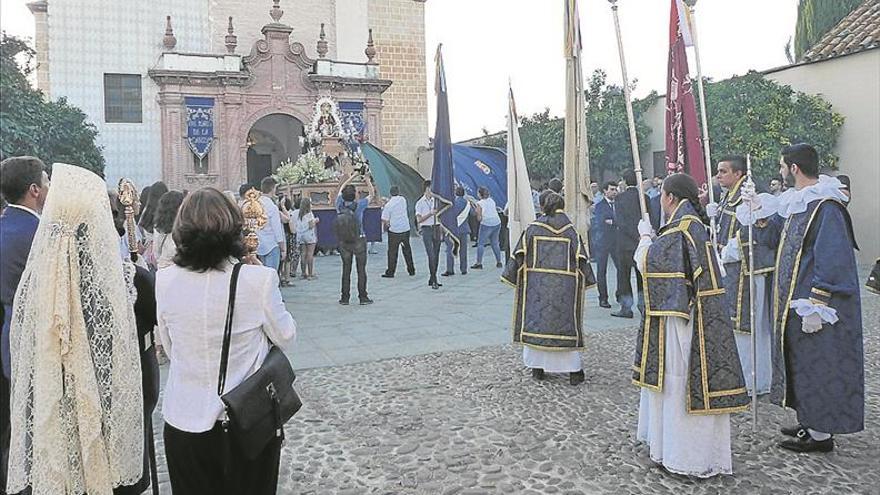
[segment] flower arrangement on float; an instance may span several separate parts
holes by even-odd
[[[333,179],[333,173],[329,170],[325,169],[324,156],[313,149],[300,155],[295,163],[290,158],[282,162],[276,171],[276,178],[280,184],[315,184],[325,182]]]

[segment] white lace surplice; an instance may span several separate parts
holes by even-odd
[[[679,317],[666,317],[665,371],[663,381],[663,391],[659,393],[645,388],[641,389],[637,438],[649,445],[651,459],[661,464],[671,472],[684,475],[703,477],[732,473],[732,463],[729,414],[707,415],[691,415],[686,412],[687,375],[693,329],[689,322]]]
[[[533,348],[527,345],[523,345],[523,361],[525,365],[530,368],[539,368],[549,373],[567,373],[580,371],[582,368],[581,355],[580,351],[547,351]]]

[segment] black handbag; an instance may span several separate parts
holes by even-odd
[[[224,431],[243,452],[247,459],[254,459],[261,454],[270,441],[276,438],[284,440],[283,426],[301,408],[302,403],[293,386],[296,377],[289,361],[282,351],[276,346],[272,344],[268,354],[259,369],[233,389],[224,394],[227,367],[237,284],[239,274],[242,264],[234,265],[230,283],[229,298],[223,341],[218,382],[218,394],[224,405],[225,417],[221,424]]]

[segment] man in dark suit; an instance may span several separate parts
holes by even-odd
[[[618,194],[618,186],[616,181],[609,181],[604,186],[602,199],[595,206],[592,222],[594,238],[593,243],[595,251],[594,255],[597,265],[597,279],[599,295],[599,306],[605,308],[611,307],[608,301],[607,277],[606,275],[609,256],[617,270],[618,264],[616,250],[617,225],[615,220],[616,214],[615,210],[616,198]]]
[[[3,322],[0,331],[0,364],[2,368],[0,379],[0,441],[0,486],[6,487],[7,460],[9,444],[9,379],[11,370],[9,348],[9,333],[14,296],[26,263],[49,187],[49,179],[42,161],[34,157],[25,156],[8,158],[0,163],[0,192],[8,205],[0,214],[0,284],[0,303],[2,303]]]
[[[638,223],[641,218],[639,194],[642,194],[637,186],[636,177],[634,171],[628,171],[622,176],[627,188],[619,194],[616,201],[617,248],[617,276],[619,300],[621,307],[619,311],[610,314],[616,317],[633,318],[633,295],[631,281],[631,274],[635,270],[637,287],[639,298],[639,309],[643,308],[643,295],[641,279],[641,275],[634,264],[633,257],[639,241]]]

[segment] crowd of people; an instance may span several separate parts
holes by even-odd
[[[796,410],[799,423],[782,429],[780,447],[800,453],[833,451],[834,436],[864,429],[864,373],[860,291],[854,251],[857,247],[848,212],[848,182],[819,173],[818,152],[807,144],[782,149],[778,182],[759,194],[742,156],[724,156],[717,165],[718,203],[711,202],[690,176],[678,173],[637,184],[634,172],[596,188],[589,248],[565,213],[565,190],[557,179],[536,197],[539,214],[502,258],[504,213],[484,187],[472,199],[458,186],[452,205],[442,205],[428,182],[412,211],[396,186],[382,202],[381,220],[389,242],[384,278],[394,278],[401,249],[409,276],[417,275],[409,239],[414,225],[427,253],[427,285],[436,291],[441,247],[446,245],[445,277],[482,269],[485,246],[490,246],[503,281],[515,287],[513,339],[523,345],[523,363],[539,381],[548,373],[567,373],[572,386],[584,382],[584,291],[598,284],[600,308],[610,309],[607,260],[617,266],[616,317],[634,318],[634,308],[641,313],[631,378],[641,389],[636,437],[649,445],[650,457],[670,472],[700,477],[732,473],[730,414],[748,409],[749,395],[769,393],[772,403]],[[0,162],[0,194],[8,204],[0,215],[0,299],[2,310],[0,405],[2,414],[0,481],[9,493],[141,493],[156,484],[152,416],[159,397],[159,355],[170,361],[162,408],[164,448],[173,493],[275,493],[283,434],[246,449],[231,432],[224,392],[236,389],[261,370],[274,348],[290,350],[298,330],[279,289],[299,269],[302,280],[314,279],[318,219],[309,200],[277,195],[277,184],[271,176],[261,181],[259,201],[266,218],[255,253],[245,247],[242,202],[253,187],[243,186],[238,197],[209,187],[187,193],[154,183],[132,200],[86,169],[54,163],[51,173],[37,157],[14,157]],[[340,305],[350,304],[352,268],[356,269],[358,302],[363,306],[374,302],[367,293],[365,212],[378,194],[371,180],[361,198],[350,179],[340,184],[333,228],[342,265]],[[452,231],[437,218],[444,206],[457,218]],[[476,237],[477,259],[469,265],[467,251]],[[877,266],[866,284],[880,291]],[[641,214],[639,194],[654,213]]]
[[[780,448],[801,453],[833,451],[833,436],[864,430],[864,361],[860,293],[855,254],[857,246],[847,208],[850,197],[848,177],[820,174],[818,153],[811,145],[797,144],[782,149],[778,177],[770,180],[769,193],[759,193],[742,155],[724,156],[717,165],[717,204],[690,176],[678,173],[645,181],[639,189],[634,172],[626,172],[621,180],[593,186],[594,201],[590,237],[598,274],[599,307],[610,308],[606,266],[610,257],[618,271],[616,297],[622,308],[610,315],[632,319],[633,296],[629,280],[635,271],[639,294],[637,306],[641,316],[631,380],[641,388],[636,438],[649,446],[651,458],[669,472],[698,477],[732,473],[730,414],[747,410],[751,396],[769,393],[772,403],[796,410],[798,423],[781,429]],[[594,281],[585,248],[563,210],[564,198],[551,188],[540,194],[541,216],[527,228],[513,254],[503,279],[516,287],[513,340],[524,345],[523,360],[536,379],[543,379],[545,372],[570,372],[572,384],[580,383],[575,372],[583,373],[578,350],[582,349],[583,291]],[[880,260],[866,283],[869,290],[877,291]],[[638,194],[643,194],[648,211],[642,214]],[[756,294],[750,296],[752,277]]]

